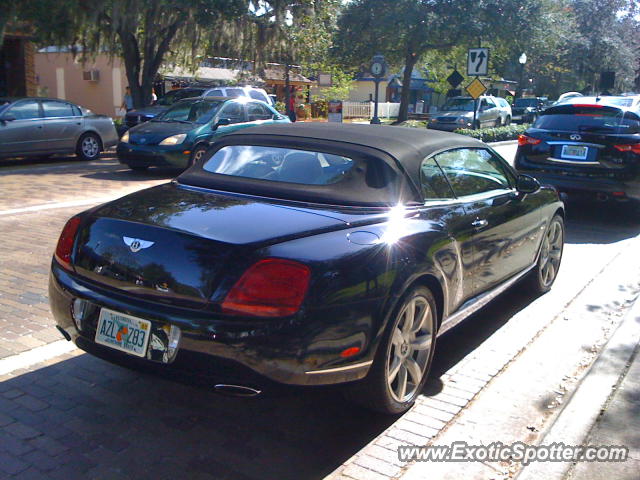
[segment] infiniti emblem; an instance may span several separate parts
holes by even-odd
[[[134,253],[138,252],[139,250],[148,248],[152,246],[155,242],[148,241],[140,239],[133,238],[122,236],[123,240],[126,245],[129,246],[130,250]]]
[[[572,134],[571,136],[570,134],[570,139],[573,140],[578,141],[582,139],[581,135],[577,134]]]

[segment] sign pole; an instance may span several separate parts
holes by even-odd
[[[477,118],[477,114],[479,102],[479,98],[475,98],[477,99],[474,99],[474,111],[473,118],[472,129],[476,130]]]
[[[371,120],[370,124],[381,124],[381,122],[378,116],[378,112],[379,90],[379,86],[380,80],[376,78],[375,83],[374,111],[374,115]]]
[[[375,89],[375,94],[374,113],[373,117],[370,122],[370,124],[375,124],[379,125],[381,122],[378,116],[379,88],[379,84],[381,80],[386,74],[387,70],[387,66],[382,55],[374,55],[371,62],[369,69],[374,79]]]

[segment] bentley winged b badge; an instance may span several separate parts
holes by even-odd
[[[130,250],[134,253],[147,248],[151,247],[155,242],[123,236],[123,240],[126,245],[129,246]]]

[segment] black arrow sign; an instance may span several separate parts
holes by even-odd
[[[468,75],[477,75],[486,74],[488,70],[486,66],[488,62],[488,55],[485,49],[479,49],[475,50],[469,50],[469,56]]]

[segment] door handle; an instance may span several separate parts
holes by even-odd
[[[480,228],[484,227],[488,225],[488,221],[485,219],[475,219],[477,220],[473,221],[471,225],[476,228]]]

